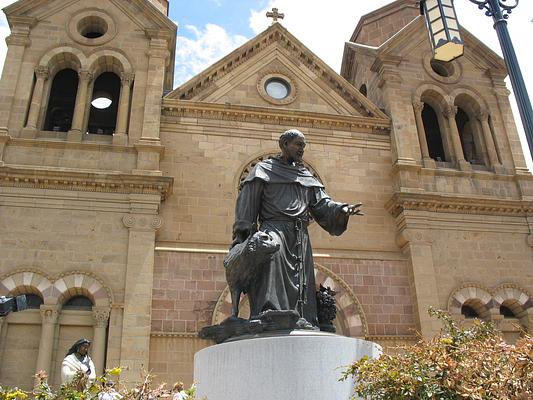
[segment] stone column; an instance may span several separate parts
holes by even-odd
[[[134,79],[134,74],[130,73],[124,74],[124,72],[121,76],[121,89],[120,98],[117,116],[117,123],[115,133],[113,137],[113,143],[118,144],[125,145],[127,142],[127,132],[130,103],[131,91],[131,85]]]
[[[488,120],[489,115],[487,111],[483,110],[476,114],[477,119],[481,125],[481,129],[485,145],[489,159],[490,166],[501,172],[503,168],[498,158],[493,137],[491,131]]]
[[[465,160],[461,143],[460,136],[455,118],[458,109],[454,106],[448,105],[444,110],[444,115],[447,120],[449,129],[448,131],[450,135],[455,158],[458,166],[460,170],[467,171],[471,170],[471,165]]]
[[[500,161],[506,170],[515,170],[517,175],[530,175],[525,159],[509,99],[511,93],[507,88],[504,80],[507,74],[506,72],[500,72],[489,70],[489,74],[492,80],[493,86],[493,92],[497,101],[497,108],[498,112],[493,114],[492,122],[497,125],[495,131],[494,139],[501,149],[505,149],[509,145],[510,151],[502,151],[500,155]]]
[[[147,34],[150,38],[148,69],[147,75],[143,125],[141,139],[154,140],[159,140],[159,136],[161,109],[165,75],[165,70],[167,62],[170,56],[167,39],[159,36],[159,32],[148,31]]]
[[[83,124],[88,101],[88,92],[89,86],[93,78],[93,73],[89,71],[83,70],[78,72],[79,77],[79,81],[72,123],[71,129],[68,133],[68,141],[81,141]]]
[[[6,38],[7,52],[2,73],[2,77],[0,83],[0,103],[2,106],[0,109],[0,132],[7,133],[18,84],[23,64],[23,60],[26,47],[30,45],[29,35],[32,27],[37,22],[36,18],[30,17],[17,17],[13,16],[10,18],[11,30],[11,34]]]
[[[2,336],[2,330],[4,322],[6,318],[7,317],[2,317],[4,316],[0,317],[0,339]]]
[[[91,347],[92,359],[96,369],[97,376],[103,374],[106,348],[106,333],[110,312],[109,308],[92,307],[94,324],[93,341]]]
[[[34,89],[29,111],[26,129],[34,131],[37,129],[37,124],[40,111],[41,108],[45,82],[49,79],[49,68],[40,66],[35,69],[36,78],[37,78]]]
[[[428,310],[430,306],[437,308],[439,307],[437,285],[433,261],[432,248],[432,243],[427,237],[428,231],[420,229],[404,228],[397,238],[397,243],[408,256],[411,265],[410,278],[413,296],[413,303],[415,307],[415,314],[419,322],[421,334],[426,338],[430,338],[436,335],[440,329],[440,325],[439,321],[429,315]]]
[[[42,318],[41,336],[40,340],[36,366],[36,372],[43,370],[50,374],[51,370],[51,362],[55,331],[59,314],[58,306],[42,305],[40,307],[40,311]]]
[[[425,128],[423,122],[422,115],[422,111],[424,106],[424,102],[413,102],[413,110],[414,108],[416,126],[421,152],[423,165],[426,167],[435,167],[435,161],[430,157],[429,152],[426,135]]]
[[[120,365],[130,369],[123,372],[122,378],[126,381],[133,383],[139,380],[139,372],[142,368],[147,369],[149,362],[153,277],[155,238],[155,231],[160,227],[162,222],[159,216],[143,214],[126,214],[123,218],[123,222],[129,233],[125,287],[123,322],[121,340],[121,356]]]

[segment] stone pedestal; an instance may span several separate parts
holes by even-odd
[[[380,346],[372,342],[325,333],[309,331],[293,331],[287,334],[267,335],[260,335],[242,340],[235,340],[206,348],[196,353],[194,360],[194,380],[198,385],[197,399],[206,397],[210,400],[273,400],[298,400],[321,399],[349,400],[353,392],[353,383],[351,379],[339,382],[344,367],[366,355],[374,358],[381,354]]]

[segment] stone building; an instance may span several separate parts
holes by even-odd
[[[168,0],[57,0],[21,0],[5,8],[11,30],[0,95],[0,295],[26,294],[31,309],[0,318],[0,383],[30,388],[36,370],[47,369],[52,384],[59,383],[59,365],[69,345],[82,336],[93,340],[92,356],[98,370],[117,365],[128,367],[123,379],[135,381],[141,368],[152,370],[162,381],[192,380],[192,354],[210,343],[195,336],[201,327],[222,321],[229,313],[229,298],[222,263],[231,235],[233,209],[240,182],[256,161],[277,153],[278,134],[290,127],[300,128],[309,139],[305,161],[336,200],[364,202],[365,217],[350,222],[348,232],[334,239],[313,224],[310,228],[315,254],[317,281],[338,291],[337,333],[390,345],[413,342],[416,329],[428,337],[439,330],[426,311],[430,305],[448,310],[458,319],[480,318],[496,322],[512,342],[523,330],[533,330],[533,179],[527,170],[509,105],[504,61],[464,29],[465,56],[445,65],[433,61],[425,26],[414,0],[398,0],[363,17],[346,46],[339,76],[278,22],[181,86],[172,90],[176,28],[167,16]],[[110,100],[110,105],[92,101],[99,98]]]

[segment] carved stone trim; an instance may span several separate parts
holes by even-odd
[[[443,110],[443,115],[448,119],[455,118],[456,115],[458,110],[458,107],[451,105],[446,105]]]
[[[81,82],[90,82],[93,80],[94,76],[93,72],[85,70],[79,70],[78,73]]]
[[[86,46],[100,46],[107,43],[115,37],[118,31],[114,19],[101,9],[89,8],[78,12],[69,19],[66,28],[68,35],[76,42]],[[89,38],[82,36],[78,29],[81,23],[88,18],[98,21],[105,25],[105,31],[99,38]]]
[[[198,337],[198,332],[162,332],[158,331],[160,332],[151,332],[150,335],[151,337],[170,338],[190,338],[197,339]]]
[[[151,194],[160,195],[163,201],[170,192],[171,194],[173,178],[164,177],[150,177],[146,176],[140,177],[125,174],[121,175],[109,174],[106,176],[95,171],[95,173],[83,173],[60,171],[37,171],[30,169],[14,168],[5,166],[0,168],[0,186],[7,187],[50,189],[93,192],[137,194]]]
[[[496,215],[525,216],[533,213],[533,201],[504,200],[494,199],[467,199],[459,197],[444,196],[436,194],[432,195],[422,194],[403,194],[397,193],[387,202],[386,207],[391,214],[396,217],[406,210],[426,211],[448,213],[487,215]]]
[[[487,121],[489,116],[489,113],[485,110],[479,110],[475,115],[476,119],[480,121],[480,122]]]
[[[424,106],[424,102],[416,101],[415,100],[412,104],[413,107],[415,112],[418,114],[420,114],[422,111]]]
[[[292,103],[296,99],[298,92],[298,86],[295,79],[291,77],[284,71],[269,71],[261,76],[257,83],[257,88],[258,92],[263,99],[272,104],[277,105],[286,105]],[[276,79],[276,78],[286,82],[289,87],[289,93],[286,98],[282,99],[276,99],[270,96],[267,92],[265,87],[267,82],[272,79]]]
[[[132,82],[134,81],[135,75],[134,73],[121,73],[120,78],[123,85],[131,86]]]
[[[43,324],[55,324],[57,321],[59,315],[59,311],[57,307],[58,306],[53,306],[41,305],[40,308],[40,312],[42,319]]]
[[[39,67],[35,68],[35,73],[37,77],[42,79],[46,81],[49,77],[49,68],[45,66],[37,66]]]
[[[452,84],[456,83],[461,79],[462,75],[462,67],[461,63],[457,62],[453,62],[453,73],[447,77],[439,75],[435,72],[431,66],[431,61],[433,58],[432,52],[427,52],[424,56],[423,63],[423,67],[426,72],[430,77],[439,82],[446,84]]]
[[[230,107],[220,104],[210,104],[179,100],[164,99],[162,109],[164,117],[173,117],[177,118],[186,117],[243,122],[274,124],[286,126],[291,126],[332,129],[359,132],[364,132],[381,135],[388,135],[390,131],[390,121],[385,119],[366,117],[331,115],[280,109],[276,109],[274,114],[270,109],[261,109],[257,107],[238,106]]]
[[[129,229],[144,230],[155,230],[159,229],[162,225],[162,218],[158,216],[148,215],[136,215],[126,214],[123,218],[123,222],[125,227]]]
[[[109,308],[94,308],[93,306],[92,315],[93,319],[95,323],[95,327],[100,328],[105,328],[107,325],[109,318],[110,312]]]

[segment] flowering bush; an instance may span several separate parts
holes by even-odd
[[[90,382],[85,374],[79,373],[71,382],[61,385],[57,391],[53,391],[47,383],[47,376],[45,372],[41,371],[35,376],[37,381],[35,389],[31,392],[24,391],[17,388],[9,388],[0,386],[0,400],[98,400],[100,394],[113,390],[113,394],[112,398],[116,400],[153,400],[158,398],[172,400],[173,395],[172,390],[166,388],[165,383],[154,386],[153,381],[153,376],[149,374],[142,374],[141,378],[141,383],[132,388],[118,387],[117,391],[106,386],[106,382],[117,379],[122,372],[122,368],[114,368],[105,371],[103,375],[96,378],[95,382]],[[195,400],[195,395],[196,389],[193,384],[186,392],[190,400]]]
[[[365,357],[351,365],[345,372],[342,379],[353,376],[355,380],[355,392],[360,396],[377,400],[415,399],[446,400],[472,399],[477,400],[520,400],[533,399],[533,337],[526,335],[514,345],[507,344],[491,324],[476,320],[473,327],[466,329],[460,326],[447,314],[441,311],[430,310],[430,314],[438,317],[443,322],[444,327],[440,335],[430,340],[420,340],[416,345],[402,347],[399,355],[383,355],[376,359]]]

